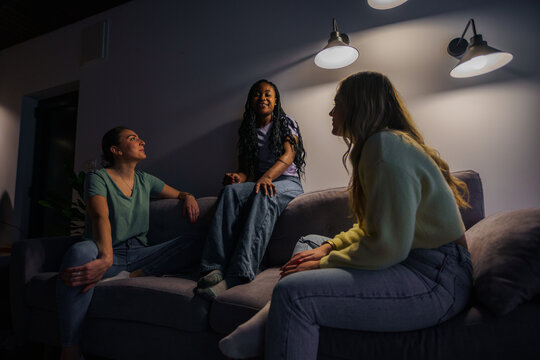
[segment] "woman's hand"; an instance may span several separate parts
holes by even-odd
[[[307,261],[303,261],[299,262],[295,265],[289,265],[286,269],[281,271],[280,276],[284,277],[293,273],[309,270],[317,269],[320,268],[320,260],[311,260]]]
[[[188,216],[191,223],[195,223],[198,218],[199,214],[199,207],[197,202],[194,196],[192,195],[187,195],[185,199],[184,198],[183,216]]]
[[[328,255],[332,249],[331,244],[325,243],[320,246],[314,249],[308,250],[303,251],[296,254],[285,264],[281,268],[283,271],[287,266],[301,262],[313,260],[319,260],[324,257]]]
[[[331,244],[326,243],[314,249],[303,251],[294,255],[287,263],[283,265],[280,269],[282,276],[287,275],[290,271],[298,268],[301,264],[308,263],[315,261],[317,262],[317,269],[319,266],[320,259],[324,257],[329,254],[332,249]],[[303,271],[301,270],[297,270],[292,272]],[[307,270],[302,268],[303,270]]]
[[[264,193],[264,195],[268,195],[269,193],[270,197],[271,197],[276,194],[276,186],[272,183],[272,179],[270,177],[266,176],[262,176],[257,182],[255,186],[255,193],[258,193],[261,188]]]
[[[86,285],[81,292],[85,293],[93,287],[94,287],[112,265],[112,260],[108,260],[103,258],[99,258],[81,266],[74,267],[65,269],[60,275],[61,281],[67,286],[78,287],[76,286]]]
[[[247,177],[245,174],[240,172],[241,173],[225,173],[222,183],[224,185],[228,185],[237,183],[241,183],[246,181]]]

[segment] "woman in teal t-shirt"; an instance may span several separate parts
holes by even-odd
[[[198,203],[191,194],[174,189],[156,177],[136,169],[137,164],[146,157],[144,141],[133,131],[124,127],[116,127],[105,134],[102,140],[103,157],[109,166],[88,173],[85,182],[85,200],[88,210],[86,227],[82,241],[73,245],[64,256],[57,285],[57,290],[60,336],[62,348],[61,359],[80,359],[79,339],[80,330],[93,294],[94,286],[102,279],[113,277],[133,277],[162,274],[181,271],[197,265],[202,249],[202,243],[193,238],[179,237],[157,245],[149,246],[146,236],[149,225],[149,204],[151,196],[163,198],[179,199],[184,201],[184,213],[192,223],[197,220],[199,213]]]

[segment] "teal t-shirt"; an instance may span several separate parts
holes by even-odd
[[[157,178],[142,171],[136,170],[135,174],[133,192],[131,197],[126,197],[111,178],[105,169],[100,169],[91,171],[86,174],[84,196],[86,201],[91,196],[101,195],[106,198],[109,210],[109,218],[111,227],[112,243],[113,247],[129,239],[134,237],[141,241],[143,244],[147,245],[147,240],[146,236],[149,226],[149,205],[151,196],[155,196],[163,190],[164,182]],[[92,226],[90,217],[87,215],[85,231],[82,237],[87,240],[92,240]]]

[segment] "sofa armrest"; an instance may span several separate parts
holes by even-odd
[[[25,287],[32,278],[39,273],[44,272],[51,272],[58,271],[64,253],[68,250],[71,245],[80,240],[80,236],[73,236],[71,237],[57,237],[29,239],[17,241],[13,245],[10,262],[10,296],[13,327],[18,340],[21,342],[25,340],[25,326],[26,322],[25,303]]]

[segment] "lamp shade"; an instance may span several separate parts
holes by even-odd
[[[336,19],[333,19],[333,31],[330,35],[330,38],[327,45],[316,55],[314,61],[317,66],[326,69],[335,69],[347,66],[353,63],[358,57],[358,51],[355,47],[349,46],[349,39],[347,35],[338,31]]]
[[[487,42],[483,41],[482,36],[478,34],[473,36],[471,39],[471,43],[467,48],[464,55],[459,62],[450,73],[451,76],[455,78],[462,78],[471,77],[484,74],[500,68],[510,62],[513,58],[512,54],[498,50],[487,45]]]
[[[403,4],[404,3],[409,0],[368,0],[368,4],[373,8],[380,10],[384,10],[396,7]]]
[[[328,46],[327,46],[316,55],[314,61],[316,65],[322,68],[329,69],[335,69],[344,67],[349,65],[353,63],[358,57],[358,51],[356,48],[349,46],[345,44]]]

